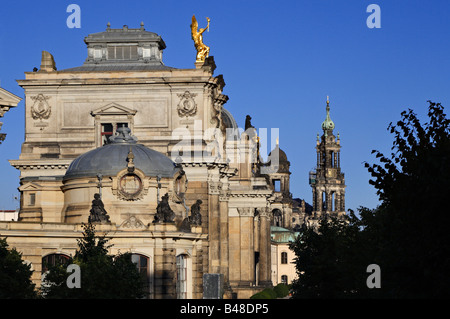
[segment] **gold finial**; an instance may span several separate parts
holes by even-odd
[[[276,145],[279,145],[279,138],[277,136],[276,141]]]
[[[207,26],[206,28],[202,28],[198,30],[198,23],[195,17],[195,15],[193,15],[192,19],[191,30],[191,34],[193,41],[194,39],[194,44],[197,51],[196,60],[196,62],[204,62],[207,57],[209,57],[209,54],[210,48],[203,43],[203,35],[202,35],[205,30],[209,30],[210,20],[207,16],[206,20],[207,18]]]
[[[329,105],[329,96],[327,94],[327,105]]]

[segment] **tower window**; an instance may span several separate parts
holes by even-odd
[[[287,252],[282,252],[281,255],[281,264],[287,264],[288,262],[288,257]]]
[[[281,283],[286,284],[287,286],[288,282],[288,278],[287,275],[282,275],[281,278]]]
[[[280,192],[281,190],[281,182],[278,178],[277,180],[273,180],[274,191],[276,192]]]

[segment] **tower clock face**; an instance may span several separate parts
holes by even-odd
[[[126,174],[120,178],[119,185],[120,191],[124,194],[130,196],[134,196],[138,194],[142,189],[142,182],[140,178],[137,175],[133,174]]]

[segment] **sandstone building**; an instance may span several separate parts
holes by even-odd
[[[271,243],[270,228],[273,218],[274,189],[267,174],[261,174],[262,163],[257,156],[259,144],[256,129],[240,130],[231,114],[225,107],[228,97],[222,93],[225,83],[223,75],[214,75],[215,63],[212,56],[196,63],[193,69],[178,69],[164,65],[162,57],[166,44],[160,36],[141,27],[112,29],[109,24],[105,31],[88,35],[85,39],[88,56],[82,66],[58,70],[53,56],[46,51],[42,52],[40,69],[25,73],[25,78],[17,81],[25,92],[25,138],[19,158],[10,161],[11,165],[19,170],[21,201],[18,222],[0,222],[0,235],[8,238],[9,245],[18,249],[34,269],[33,280],[39,287],[44,269],[43,264],[73,254],[77,246],[76,239],[81,237],[81,225],[90,219],[97,223],[96,231],[108,233],[112,238],[112,253],[130,251],[140,270],[148,276],[148,298],[202,298],[203,274],[218,273],[224,276],[224,298],[246,298],[271,284]],[[284,223],[289,223],[290,217],[284,212]],[[278,209],[284,209],[282,203],[277,203]]]
[[[224,298],[246,298],[272,284],[272,240],[271,231],[301,227],[309,214],[304,204],[296,205],[289,190],[289,160],[277,143],[266,162],[259,156],[260,138],[248,118],[244,129],[240,129],[232,115],[225,107],[228,97],[223,92],[225,85],[224,76],[214,74],[215,62],[212,56],[196,60],[193,69],[182,69],[166,66],[162,58],[166,44],[160,36],[141,27],[112,29],[109,24],[105,31],[88,35],[84,40],[87,46],[87,57],[83,65],[58,71],[54,56],[43,50],[39,70],[25,73],[25,78],[17,81],[25,93],[25,138],[19,158],[10,160],[11,165],[20,171],[20,203],[19,220],[15,222],[0,221],[0,237],[8,237],[8,244],[23,253],[23,258],[32,265],[34,283],[40,286],[45,264],[74,254],[82,231],[82,223],[96,222],[96,230],[111,236],[111,253],[131,252],[133,260],[147,279],[149,298],[203,298],[203,274],[219,274],[223,276]],[[323,187],[340,196],[337,211],[343,210],[343,181],[339,180],[340,172],[335,163],[333,188],[326,183],[317,188],[317,194]],[[324,131],[328,135],[318,147],[324,155],[331,142],[332,128]],[[321,164],[316,175],[318,181],[322,170],[329,167]],[[339,151],[339,142],[331,146],[335,153]],[[314,204],[314,213],[325,207]]]

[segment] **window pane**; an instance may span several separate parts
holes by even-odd
[[[143,256],[141,256],[140,259],[140,267],[145,268],[147,267],[147,258]]]

